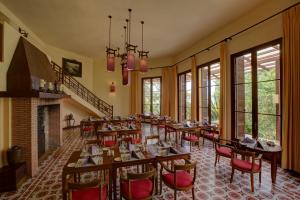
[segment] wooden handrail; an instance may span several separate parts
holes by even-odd
[[[93,106],[98,110],[106,115],[106,116],[111,117],[113,116],[113,106],[109,104],[103,100],[98,97],[92,92],[83,85],[69,74],[68,73],[63,71],[61,67],[54,62],[52,61],[51,63],[52,67],[56,74],[56,77],[57,81],[63,84],[81,98]]]

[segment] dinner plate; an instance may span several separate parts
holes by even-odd
[[[121,158],[120,157],[116,157],[115,159],[114,157],[114,161],[119,162],[121,161]]]
[[[71,167],[75,167],[76,163],[70,163],[66,166]]]

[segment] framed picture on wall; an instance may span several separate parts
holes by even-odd
[[[78,61],[70,59],[64,58],[62,59],[63,65],[63,69],[64,73],[68,74],[75,77],[82,77],[82,63]]]

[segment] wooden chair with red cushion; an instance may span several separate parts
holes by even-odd
[[[108,186],[108,179],[104,182],[103,182],[99,180],[95,180],[91,182],[85,183],[81,183],[69,182],[69,180],[66,184],[66,188],[68,196],[68,199],[73,200],[104,200],[108,199],[109,195]]]
[[[93,136],[94,132],[94,124],[92,122],[86,121],[88,122],[82,122],[81,127],[81,136],[84,137],[88,137]]]
[[[193,131],[194,132],[189,131],[188,132],[184,132],[182,135],[181,140],[181,147],[183,144],[183,140],[188,141],[190,145],[190,151],[192,151],[192,145],[198,142],[198,148],[200,148],[200,146],[199,137],[197,133]]]
[[[106,147],[113,147],[118,145],[117,138],[118,135],[117,132],[103,132],[102,134],[101,132],[101,137],[102,145]]]
[[[153,167],[148,167],[148,171],[143,173],[127,173],[127,174],[126,178],[123,174],[121,174],[120,179],[120,199],[124,198],[127,200],[145,200],[152,199],[155,191],[155,182],[156,172]]]
[[[214,141],[218,141],[220,138],[220,131],[216,128],[218,127],[207,126],[209,127],[205,127],[201,129],[201,135],[203,138],[203,146],[204,144],[204,140],[206,139],[210,140],[214,142]]]
[[[196,162],[193,162],[193,163],[189,160],[185,160],[185,164],[174,164],[172,168],[174,169],[167,168],[169,167],[165,164],[166,163],[160,162],[161,167],[160,172],[160,194],[162,190],[162,183],[163,181],[165,185],[174,190],[174,199],[176,200],[176,195],[177,191],[186,191],[192,189],[192,194],[193,200],[195,199],[194,190],[194,185],[196,177]],[[163,169],[167,171],[167,173],[163,173]],[[193,169],[193,175],[189,172]]]
[[[234,149],[239,146],[239,143],[235,141],[229,140],[220,139],[217,141],[215,141],[215,167],[218,161],[219,162],[221,156],[224,157],[232,159],[231,158],[232,149]]]
[[[250,173],[251,183],[251,191],[254,192],[254,175],[255,173],[259,173],[259,183],[261,183],[261,175],[262,159],[261,161],[262,154],[261,154],[256,157],[256,153],[255,152],[233,149],[231,153],[231,158],[232,172],[230,182],[231,184],[233,179],[235,169],[236,170],[238,170],[242,172]],[[240,158],[238,158],[238,155],[240,155]]]

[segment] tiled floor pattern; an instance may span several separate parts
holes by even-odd
[[[200,149],[193,147],[192,159],[197,161],[197,174],[195,190],[196,194],[195,196],[197,200],[204,199],[284,199],[300,199],[300,179],[292,176],[280,168],[278,170],[276,185],[271,183],[270,174],[270,166],[268,162],[263,162],[262,182],[261,186],[258,181],[258,174],[255,178],[255,193],[250,192],[250,179],[248,174],[235,173],[233,184],[229,183],[231,172],[230,164],[228,159],[222,158],[216,168],[214,166],[214,159],[215,153],[211,143],[206,142],[204,146],[200,146]],[[34,177],[24,182],[17,192],[0,193],[0,200],[21,199],[39,199],[48,200],[61,199],[61,177],[62,169],[64,165],[73,151],[80,148],[83,143],[78,134],[78,130],[65,132],[66,138],[64,146],[58,149],[42,163],[39,173]],[[153,199],[160,200],[173,199],[173,192],[164,185],[162,195],[158,195]],[[191,199],[191,192],[177,192],[177,199],[184,200]],[[149,127],[144,127],[146,134],[149,132]]]

